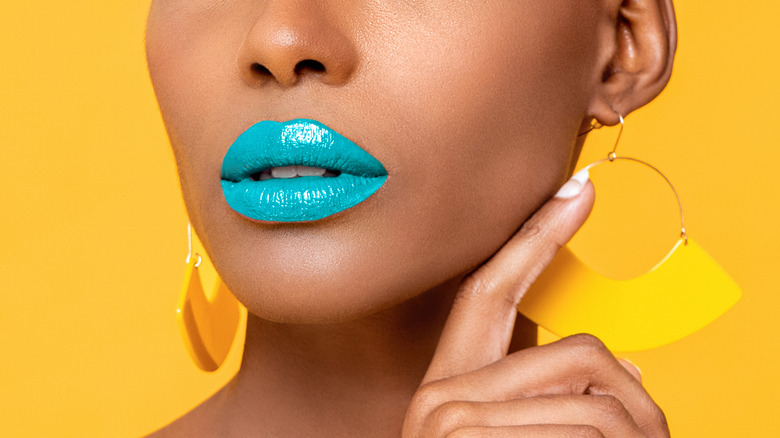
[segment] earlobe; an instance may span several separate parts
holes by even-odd
[[[618,123],[618,114],[626,115],[632,111],[648,103],[662,91],[668,82],[671,75],[677,40],[676,22],[672,0],[625,0],[615,5],[617,9],[611,35],[613,39],[604,44],[604,50],[611,51],[612,56],[604,56],[605,62],[600,83],[589,107],[589,116],[604,124],[611,125]]]

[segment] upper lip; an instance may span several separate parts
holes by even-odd
[[[387,171],[379,161],[347,138],[318,121],[309,119],[296,119],[285,122],[279,122],[266,120],[256,123],[240,135],[229,149],[224,158],[221,175],[223,179],[237,182],[246,179],[259,172],[274,167],[301,165],[336,170],[343,173],[366,177],[378,177],[387,175]]]

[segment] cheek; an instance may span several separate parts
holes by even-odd
[[[428,23],[426,35],[379,39],[391,43],[374,51],[385,54],[381,66],[369,73],[377,76],[371,82],[380,88],[379,96],[393,96],[381,118],[394,120],[395,134],[387,129],[385,136],[396,136],[397,152],[400,157],[393,184],[388,184],[386,196],[410,207],[410,220],[401,219],[417,241],[430,242],[429,252],[445,251],[462,268],[495,251],[546,198],[552,195],[562,182],[573,159],[574,140],[587,108],[590,93],[589,86],[598,75],[592,60],[596,51],[596,38],[583,38],[595,25],[584,9],[567,3],[566,8],[552,5],[535,7],[521,13],[516,6],[507,9],[488,8],[463,20],[432,29]],[[486,23],[490,23],[490,31],[485,31]],[[408,193],[416,195],[411,201]]]
[[[180,1],[158,0],[153,3],[147,24],[146,39],[147,62],[152,83],[175,157],[186,205],[193,221],[197,222],[201,212],[209,208],[222,199],[219,183],[221,160],[230,144],[255,115],[243,110],[236,100],[236,53],[241,44],[241,28],[250,25],[251,21],[236,20],[235,15],[220,14],[213,1]]]

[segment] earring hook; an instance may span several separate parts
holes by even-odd
[[[192,236],[192,228],[190,223],[188,222],[188,252],[186,260],[186,263],[189,264],[193,256],[197,257],[197,261],[195,265],[196,268],[200,266],[202,262],[202,257],[197,253],[193,251]]]
[[[599,122],[595,119],[594,119],[592,120],[591,120],[589,128],[584,131],[579,133],[578,136],[579,137],[589,133],[589,132],[602,128],[604,125]]]

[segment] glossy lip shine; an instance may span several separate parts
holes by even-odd
[[[382,164],[367,152],[334,130],[315,120],[305,119],[296,119],[285,122],[261,121],[252,126],[239,136],[226,153],[221,170],[221,184],[228,205],[240,214],[256,220],[284,222],[313,221],[324,218],[359,204],[376,192],[387,180],[387,172]],[[308,176],[260,180],[256,180],[251,177],[268,168],[299,165],[335,170],[341,172],[337,177]]]

